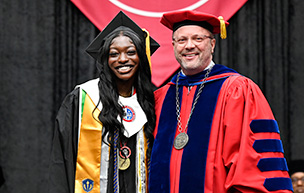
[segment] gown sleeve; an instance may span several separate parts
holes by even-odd
[[[269,105],[263,94],[259,88],[254,82],[247,78],[240,76],[231,83],[225,93],[222,112],[223,117],[222,128],[223,133],[222,142],[223,148],[221,154],[222,159],[226,171],[225,182],[225,189],[229,192],[292,192],[287,189],[292,189],[287,167],[286,161],[284,157],[282,143],[280,137],[279,129]]]
[[[77,155],[78,133],[78,121],[79,91],[79,87],[66,96],[59,110],[56,118],[55,127],[53,134],[52,143],[50,164],[49,171],[49,193],[73,193],[74,191],[76,160]]]

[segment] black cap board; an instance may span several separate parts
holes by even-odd
[[[101,48],[107,35],[113,31],[117,28],[122,26],[127,27],[134,31],[136,33],[144,40],[145,40],[146,34],[139,26],[126,15],[121,11],[113,18],[113,19],[104,29],[104,30],[100,32],[96,38],[92,41],[88,47],[87,46],[86,52],[96,60],[97,60],[98,56],[100,52],[100,48]],[[151,36],[150,38],[150,50],[151,56],[160,46]]]

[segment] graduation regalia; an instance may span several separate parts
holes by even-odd
[[[50,166],[49,193],[83,193],[87,192],[94,193],[147,193],[148,164],[146,158],[146,154],[149,142],[143,132],[144,126],[147,122],[147,118],[137,99],[136,88],[132,89],[134,91],[131,96],[126,98],[119,96],[117,103],[121,106],[124,111],[124,115],[116,118],[124,125],[123,136],[119,136],[119,131],[115,130],[113,136],[113,147],[110,148],[107,135],[102,139],[104,132],[103,124],[99,119],[103,106],[100,95],[106,92],[98,87],[99,79],[95,79],[77,86],[65,99],[57,115],[55,129],[53,135],[53,143]],[[95,39],[91,43],[85,51],[102,65],[109,65],[100,60],[103,47],[105,41],[109,40],[112,32],[127,31],[135,32],[144,45],[148,63],[143,62],[139,65],[150,65],[150,57],[157,49],[159,45],[154,39],[150,37],[148,32],[142,29],[128,17],[124,13],[120,11],[115,17]],[[104,56],[110,53],[104,53]]]
[[[176,97],[176,76],[166,85],[155,92],[157,123],[151,161],[151,169],[149,187],[149,193],[203,193],[248,192],[292,192],[292,187],[284,154],[278,127],[268,103],[257,85],[249,79],[226,67],[216,64],[213,68],[200,96],[194,110],[186,132],[189,137],[189,141],[183,149],[178,150],[173,147],[173,141],[177,134]],[[182,125],[186,125],[197,89],[205,75],[206,70],[196,75],[190,76],[180,75],[179,86],[180,112]]]
[[[62,193],[85,192],[104,193],[111,192],[111,187],[113,176],[113,169],[111,169],[110,151],[108,145],[102,142],[101,138],[102,132],[102,124],[99,120],[98,117],[103,105],[97,105],[99,97],[98,85],[98,79],[94,79],[76,87],[77,88],[66,97],[57,115],[55,130],[53,136],[53,144],[50,168],[51,175],[49,188],[51,192]],[[136,192],[146,192],[147,170],[147,164],[145,158],[147,147],[147,141],[141,128],[138,132],[134,133],[132,153],[134,155],[133,162],[134,172],[125,172],[121,171],[119,177],[124,178],[122,185],[130,184],[134,183],[134,188]],[[142,127],[146,121],[145,116],[139,113],[143,113],[134,100],[137,102],[136,93],[129,99],[121,97],[120,98],[124,105],[130,107],[137,118],[138,123]],[[127,122],[133,127],[132,122]]]

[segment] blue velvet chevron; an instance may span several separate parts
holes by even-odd
[[[293,191],[292,184],[292,182],[290,178],[286,178],[281,177],[277,178],[266,178],[264,183],[264,187],[269,191],[286,190],[288,190]]]
[[[253,133],[270,132],[280,133],[279,130],[278,124],[277,124],[276,120],[266,119],[261,119],[257,120],[253,120],[250,125],[250,127]]]
[[[256,151],[256,152],[260,153],[273,152],[279,152],[284,153],[283,146],[281,140],[275,139],[263,139],[261,140],[256,140],[253,145],[253,147]]]
[[[285,158],[264,158],[260,159],[257,166],[262,172],[269,171],[273,171],[277,170],[288,171],[287,163]]]

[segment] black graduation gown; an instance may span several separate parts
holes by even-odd
[[[77,157],[78,137],[78,130],[79,94],[79,87],[66,96],[58,112],[52,138],[53,138],[49,171],[49,193],[73,193],[75,184],[75,173]],[[119,175],[120,193],[132,193],[136,192],[135,188],[135,160],[136,150],[135,146],[136,138],[136,134],[128,140],[128,145],[131,149],[132,153],[130,158],[131,160],[131,166],[125,171],[120,171]],[[113,193],[113,160],[110,161],[108,172],[108,188],[107,193]]]

